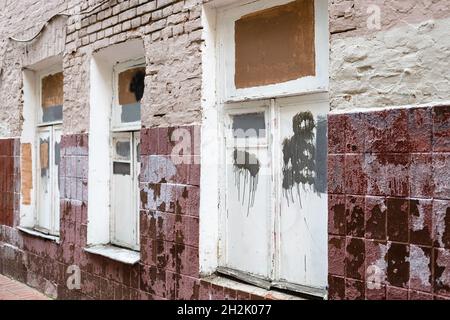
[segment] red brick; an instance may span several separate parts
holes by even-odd
[[[450,297],[450,250],[446,249],[435,249],[434,258],[435,259],[434,264],[434,274],[435,278],[434,287],[434,293],[439,295],[446,296]]]
[[[434,190],[433,181],[433,163],[431,154],[411,154],[411,163],[409,175],[410,181],[410,189],[411,197],[416,198],[432,198]]]
[[[433,300],[433,295],[428,293],[421,292],[412,290],[410,290],[409,293],[409,300],[417,301],[428,300]]]
[[[331,193],[328,197],[328,229],[329,234],[345,236],[346,234],[346,209],[345,205],[346,201],[346,197],[342,195],[331,195]]]
[[[450,201],[438,200],[433,201],[433,216],[434,238],[436,247],[445,248],[450,249]]]
[[[387,286],[383,285],[379,287],[375,287],[371,284],[366,284],[365,292],[366,296],[366,300],[374,300],[378,301],[382,300],[386,300],[386,287]]]
[[[345,190],[346,194],[357,195],[363,195],[367,193],[367,178],[366,173],[364,169],[364,155],[357,154],[359,155],[345,155]]]
[[[404,242],[408,242],[409,238],[408,236],[409,232],[409,201],[404,199],[394,198],[387,198],[387,232],[388,240],[393,241]]]
[[[329,274],[337,276],[345,276],[345,268],[346,246],[346,237],[330,237],[329,242],[329,251],[328,255],[329,259]]]
[[[386,220],[387,212],[386,199],[381,197],[366,197],[365,211],[366,231],[366,238],[369,239],[382,240],[386,240]]]
[[[366,154],[364,161],[364,171],[367,176],[367,194],[377,196],[409,196],[409,178],[410,156],[406,154],[376,154],[378,155]]]
[[[162,269],[157,269],[156,267],[152,267],[141,265],[140,270],[140,289],[151,294],[153,294],[160,297],[165,298],[167,294],[166,285],[167,281],[166,280],[166,271]]]
[[[351,153],[359,153],[364,152],[365,148],[365,140],[366,132],[365,115],[362,113],[354,113],[346,115],[345,138],[346,152]]]
[[[433,108],[433,133],[434,131],[433,140],[433,150],[436,152],[450,152],[450,106],[438,106]]]
[[[438,199],[450,199],[450,153],[445,154],[434,154],[433,157],[434,191],[434,197]]]
[[[410,242],[413,244],[425,246],[431,246],[433,241],[432,237],[433,227],[433,219],[432,200],[410,200],[410,219],[409,223],[410,235]]]
[[[365,300],[365,286],[364,282],[350,279],[346,279],[345,282],[345,299],[348,300]]]
[[[346,200],[346,215],[347,223],[346,225],[347,235],[350,236],[363,238],[365,234],[365,215],[364,211],[365,207],[365,197],[349,196]]]
[[[408,290],[400,288],[387,286],[387,300],[400,300],[404,301],[408,300]]]
[[[345,298],[345,293],[346,289],[345,278],[341,277],[329,276],[329,281],[328,279],[329,285],[329,292],[328,292],[330,301],[331,300],[344,300]]]
[[[425,292],[432,292],[432,274],[433,270],[432,265],[432,252],[431,248],[422,247],[411,245],[410,248],[410,288],[414,290]]]
[[[407,110],[396,109],[394,110],[387,110],[365,113],[365,121],[367,126],[366,130],[365,149],[366,152],[376,153],[407,152],[409,148],[408,119],[408,114]]]
[[[432,134],[433,130],[432,109],[430,108],[413,108],[409,110],[409,127],[410,149],[411,152],[430,152],[432,148]]]
[[[346,249],[346,277],[359,280],[364,280],[365,276],[365,245],[364,240],[360,239],[352,238],[347,238]]]
[[[388,247],[386,242],[382,242],[369,240],[365,240],[365,262],[366,282],[374,287],[378,287],[386,284],[387,266],[387,255]]]
[[[204,281],[200,281],[199,296],[199,300],[210,300],[211,288],[211,284],[208,282]]]
[[[401,288],[406,288],[409,284],[409,273],[410,269],[409,260],[409,246],[404,244],[393,243],[389,243],[389,247],[387,255],[388,260],[387,271],[387,278],[389,285]]]
[[[345,155],[328,155],[328,192],[331,194],[341,194],[345,192]]]
[[[329,115],[328,118],[328,152],[331,154],[336,154],[345,153],[346,148],[345,143],[345,132],[347,115]]]

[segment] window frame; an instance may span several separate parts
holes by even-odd
[[[223,120],[221,128],[224,143],[221,148],[219,171],[219,198],[221,199],[219,207],[218,259],[217,273],[232,277],[267,290],[273,288],[317,296],[326,296],[326,288],[303,285],[283,280],[281,272],[282,257],[281,242],[282,233],[281,226],[281,204],[282,198],[281,177],[283,157],[282,152],[282,146],[275,143],[281,140],[281,121],[283,107],[297,104],[304,105],[308,103],[317,103],[326,101],[323,94],[305,95],[267,99],[255,101],[226,103],[222,105],[221,117]],[[228,209],[227,198],[228,193],[227,186],[228,174],[227,170],[228,162],[227,154],[229,149],[227,139],[234,139],[231,119],[234,115],[249,114],[264,111],[266,119],[266,134],[267,140],[260,144],[261,147],[267,147],[270,161],[270,211],[265,213],[269,216],[270,225],[268,233],[275,236],[269,238],[269,253],[270,271],[268,277],[263,277],[244,271],[231,268],[227,265],[227,213]],[[254,148],[255,144],[250,146]]]
[[[137,154],[138,145],[140,141],[141,120],[131,123],[121,124],[117,122],[120,108],[119,99],[119,76],[121,72],[136,68],[146,68],[146,62],[144,57],[140,57],[121,62],[117,62],[113,67],[113,75],[112,79],[113,87],[113,94],[111,108],[110,135],[110,178],[109,211],[110,217],[109,236],[111,245],[126,248],[135,251],[140,251],[140,228],[139,185],[140,163],[138,160],[141,156]],[[113,200],[114,196],[114,188],[113,184],[114,176],[114,157],[115,153],[113,140],[119,136],[129,136],[131,151],[130,168],[132,172],[133,189],[131,190],[134,207],[132,210],[136,212],[133,223],[134,227],[134,238],[128,243],[117,240],[115,235],[116,211]],[[126,161],[116,161],[119,162],[128,162]]]
[[[35,170],[36,186],[34,201],[34,215],[33,219],[34,223],[33,229],[38,232],[47,235],[59,237],[60,233],[60,219],[61,215],[60,204],[60,193],[61,189],[59,185],[59,172],[56,171],[53,161],[55,155],[54,144],[56,132],[54,131],[59,131],[60,136],[62,136],[63,119],[57,121],[43,122],[42,101],[42,96],[43,90],[42,85],[42,81],[45,77],[59,73],[63,73],[62,65],[55,65],[36,74],[37,104],[35,110],[36,123],[34,131],[34,151],[36,155],[33,170]],[[40,208],[41,178],[39,173],[40,167],[40,145],[39,140],[40,132],[49,131],[49,137],[51,142],[49,145],[49,162],[51,193],[51,205],[50,212],[46,213],[41,212]],[[43,214],[48,214],[50,222],[50,230],[40,225],[40,219]],[[55,200],[56,194],[55,187],[57,185],[59,197]]]
[[[123,72],[131,69],[138,68],[146,68],[146,63],[145,58],[141,57],[142,58],[137,58],[128,60],[123,62],[118,62],[114,65],[113,70],[113,95],[111,115],[111,132],[137,131],[141,129],[141,120],[135,122],[123,124],[119,121],[118,122],[120,106],[119,101],[119,75]]]
[[[247,100],[264,99],[269,99],[278,97],[314,93],[327,92],[329,87],[328,68],[328,52],[329,48],[328,35],[328,9],[326,1],[320,0],[315,0],[315,45],[316,75],[304,77],[298,79],[276,84],[239,89],[237,89],[234,82],[235,66],[235,62],[234,23],[243,16],[249,14],[276,6],[287,4],[294,0],[259,0],[253,1],[238,2],[218,9],[217,14],[217,43],[216,43],[218,62],[217,78],[218,100],[222,103],[235,102]],[[326,64],[321,62],[326,60]]]
[[[37,82],[36,89],[37,87],[38,106],[36,109],[36,114],[37,124],[36,122],[37,127],[44,127],[54,125],[62,125],[63,123],[63,119],[55,121],[49,122],[43,122],[42,120],[43,116],[42,109],[42,81],[45,77],[56,74],[62,72],[63,74],[63,70],[62,66],[57,65],[44,70],[38,73],[36,78]],[[64,85],[63,83],[63,87],[64,89]]]
[[[281,210],[283,193],[281,185],[283,161],[282,146],[276,142],[281,141],[282,131],[281,125],[282,117],[282,109],[285,104],[309,101],[321,100],[328,91],[328,36],[328,9],[326,1],[320,0],[315,0],[315,45],[316,75],[276,84],[240,89],[236,89],[234,82],[235,62],[234,25],[235,21],[248,14],[292,2],[292,0],[260,0],[256,1],[236,1],[230,5],[216,9],[216,36],[215,40],[216,50],[216,96],[217,100],[219,125],[218,137],[222,142],[219,148],[218,185],[219,189],[218,227],[218,252],[216,272],[224,275],[233,277],[243,281],[268,290],[272,288],[310,294],[316,296],[326,296],[326,288],[311,287],[285,281],[282,278]],[[231,122],[234,115],[255,113],[255,111],[264,112],[266,125],[266,140],[259,146],[267,148],[271,176],[269,179],[270,203],[267,207],[268,234],[274,235],[268,238],[269,253],[268,262],[270,266],[267,276],[263,277],[227,267],[227,216],[228,206],[227,201],[228,168],[229,141],[234,138]],[[261,139],[251,138],[247,140],[254,149],[253,143],[262,143]]]
[[[111,178],[110,197],[110,241],[111,245],[126,248],[135,251],[140,251],[140,221],[139,216],[140,212],[139,203],[139,185],[140,163],[138,161],[137,146],[140,142],[140,131],[122,131],[118,132],[112,132],[111,139],[111,170],[110,174]],[[117,219],[116,214],[118,214],[115,209],[113,200],[114,196],[114,162],[130,163],[131,177],[134,188],[131,191],[134,205],[132,209],[135,213],[133,222],[134,228],[134,238],[128,243],[117,240],[115,228]],[[125,137],[129,136],[130,146],[130,161],[123,160],[115,161],[114,156],[115,152],[113,142],[116,137]]]

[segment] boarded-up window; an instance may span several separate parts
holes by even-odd
[[[307,76],[315,76],[315,57],[314,0],[297,0],[290,3],[246,15],[235,22],[235,88],[246,88],[281,83]]]
[[[140,103],[144,93],[145,83],[145,68],[132,68],[119,73],[118,78],[118,91],[120,114],[120,123],[131,123],[140,121],[141,117],[141,108]]]
[[[63,112],[62,108],[63,104],[63,72],[53,74],[49,75],[42,78],[41,88],[42,90],[41,95],[42,117],[41,121],[44,123],[59,121],[61,121],[63,117]]]

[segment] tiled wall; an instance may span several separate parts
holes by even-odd
[[[329,118],[329,299],[450,299],[450,106],[428,107],[430,108],[395,109],[362,113],[333,114]]]
[[[17,139],[0,139],[0,225],[6,225],[11,227],[15,224],[14,217],[14,213],[18,211],[18,201],[18,196],[20,184],[19,159],[19,148]]]

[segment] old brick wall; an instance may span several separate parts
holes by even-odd
[[[4,102],[0,107],[0,143],[0,172],[9,178],[1,180],[0,191],[2,207],[0,225],[0,272],[23,282],[55,298],[62,299],[209,299],[263,298],[256,294],[223,287],[200,279],[199,264],[200,133],[201,111],[201,0],[132,0],[86,1],[82,0],[54,1],[27,0],[19,2],[8,2],[0,13],[1,57],[0,97]],[[143,39],[147,63],[145,95],[142,102],[141,163],[141,210],[140,217],[141,261],[133,267],[85,252],[88,220],[89,108],[89,82],[91,57],[100,49],[135,38]],[[20,138],[23,123],[22,112],[23,105],[22,68],[59,54],[63,54],[64,90],[64,119],[61,146],[60,184],[61,198],[60,238],[58,243],[18,231],[20,213],[18,209],[20,198]],[[184,164],[174,164],[170,156],[173,146],[171,135],[176,128],[187,131],[193,147]],[[50,21],[42,34],[32,42],[22,43],[7,39],[12,35],[19,39],[30,38],[52,15],[62,11],[74,15],[68,18],[58,16]],[[81,271],[81,290],[69,290],[67,281],[72,273],[70,266],[78,266]]]
[[[330,100],[332,109],[346,109],[384,107],[404,105],[413,105],[438,101],[450,100],[450,93],[448,89],[450,79],[447,71],[450,65],[450,32],[448,28],[450,13],[450,7],[447,0],[427,1],[401,0],[329,0],[330,20]]]
[[[329,269],[330,299],[450,299],[450,293],[450,249],[448,236],[450,229],[450,107],[445,106],[397,109],[359,113],[347,113],[331,115],[329,119],[330,140],[329,151]]]
[[[449,1],[388,1],[330,0],[330,101],[332,110],[329,120],[329,272],[330,299],[443,299],[450,297],[448,278],[449,254],[445,238],[450,225],[447,219],[450,177],[449,146],[450,141],[449,126],[449,107],[431,107],[435,105],[447,105],[450,96],[448,70],[450,60],[450,45],[447,27],[450,15]],[[381,280],[380,288],[371,282]],[[408,105],[422,105],[414,109]]]

